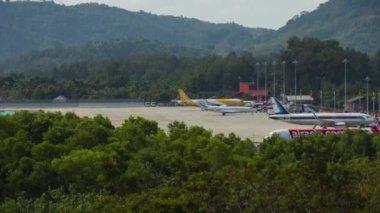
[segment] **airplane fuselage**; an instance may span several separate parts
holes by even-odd
[[[222,113],[222,115],[226,115],[228,113],[241,113],[254,112],[258,109],[252,108],[254,107],[240,106],[236,106],[218,105],[209,105],[209,102],[204,100],[199,102],[200,106],[203,111],[212,111]]]
[[[303,125],[320,125],[321,123],[330,124],[334,126],[341,123],[346,126],[353,126],[366,125],[368,126],[376,124],[376,119],[366,114],[360,113],[296,113],[294,114],[278,114],[270,115],[269,118],[277,120],[280,120],[291,123]]]
[[[190,99],[185,93],[182,89],[178,89],[180,100],[178,103],[181,104],[188,106],[193,106],[198,107],[200,106],[199,102],[201,102],[205,101],[210,105],[217,105],[240,106],[245,106],[246,103],[243,100],[235,98],[228,98],[208,99]]]
[[[339,134],[343,133],[347,131],[357,131],[359,130],[367,132],[369,134],[379,134],[380,130],[380,126],[378,125],[377,125],[370,128],[352,129],[341,128],[325,129],[281,129],[275,130],[271,132],[265,137],[267,139],[276,136],[286,140],[290,140],[296,138],[303,138],[316,134],[322,135],[335,134]]]
[[[372,126],[377,124],[377,120],[372,116],[362,113],[289,113],[282,105],[277,99],[272,97],[271,100],[274,104],[274,114],[270,115],[269,114],[269,118],[277,120],[281,120],[286,122],[303,125],[314,125],[314,127],[318,125],[325,127],[330,126]]]
[[[203,101],[207,101],[208,104],[213,105],[219,106],[220,105],[237,106],[243,106],[246,104],[240,99],[191,99],[181,102],[181,103],[186,105],[189,106],[200,106],[199,103],[199,102]]]
[[[202,110],[207,111],[212,111],[222,113],[222,115],[226,115],[228,113],[247,113],[251,112],[251,113],[256,111],[257,110],[251,107],[235,106],[226,106],[222,105],[224,106],[212,106],[202,107]]]

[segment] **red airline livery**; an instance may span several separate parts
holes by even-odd
[[[283,139],[289,140],[295,138],[301,138],[306,137],[312,134],[319,134],[323,135],[332,134],[339,134],[344,132],[348,130],[354,130],[356,129],[336,128],[329,128],[325,129],[283,129],[275,130],[269,133],[268,137],[271,137],[275,135]],[[369,128],[364,128],[358,129],[356,130],[361,130],[366,131],[370,134],[380,133],[380,126],[378,123],[377,125]]]

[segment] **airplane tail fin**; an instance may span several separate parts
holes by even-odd
[[[186,101],[190,100],[190,99],[182,89],[178,89],[179,96],[181,101],[185,103]]]
[[[271,100],[273,104],[274,115],[275,114],[289,114],[289,113],[285,108],[280,102],[277,98],[273,97],[272,96]]]
[[[209,104],[208,106],[207,101],[203,100],[202,100],[198,102],[200,107],[201,107],[202,112],[203,111],[207,111],[209,107]]]
[[[376,125],[372,126],[371,128],[372,132],[377,133],[379,133],[380,131],[380,122],[377,122]]]
[[[197,104],[192,101],[182,89],[178,89],[179,97],[180,97],[180,101],[184,104],[188,105],[189,106],[198,106]]]

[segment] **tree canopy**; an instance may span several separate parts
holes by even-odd
[[[92,118],[80,118],[72,113],[19,112],[11,117],[0,117],[0,212],[17,212],[106,211],[198,212],[230,212],[307,211],[324,212],[328,211],[351,212],[362,211],[377,212],[380,208],[378,200],[380,195],[379,180],[380,182],[380,136],[358,131],[349,131],[343,134],[326,136],[316,135],[300,140],[284,141],[276,137],[271,138],[256,147],[250,140],[238,138],[233,133],[227,136],[220,134],[215,135],[201,127],[195,126],[189,127],[180,122],[171,122],[166,133],[154,122],[138,117],[130,117],[119,127],[114,127],[107,118],[99,115]]]

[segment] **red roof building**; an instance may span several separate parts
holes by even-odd
[[[239,94],[248,94],[260,100],[266,99],[265,98],[265,96],[268,96],[268,91],[266,90],[257,90],[257,87],[255,82],[240,82],[239,87]]]

